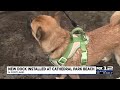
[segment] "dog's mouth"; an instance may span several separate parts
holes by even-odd
[[[49,55],[55,52],[56,49],[57,51],[57,48],[54,49],[48,52],[44,50],[42,50],[45,54]]]
[[[43,54],[49,55],[55,52],[60,46],[57,47],[52,50],[48,52],[42,49],[42,51],[45,53]]]
[[[58,47],[54,49],[49,53],[53,53],[60,47]]]

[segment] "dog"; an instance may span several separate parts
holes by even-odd
[[[88,60],[87,64],[88,66],[93,65],[95,65],[102,60],[106,62],[110,60],[112,55],[113,54],[114,54],[118,64],[120,65],[120,11],[116,11],[110,18],[110,22],[107,24],[101,27],[89,32],[86,32],[86,34],[89,38],[89,42],[87,46],[88,54]],[[60,25],[60,18],[58,14],[53,15],[55,16],[41,15],[40,15],[34,18],[31,23],[32,33],[32,34],[37,41],[44,53],[49,54],[50,58],[55,59],[60,58],[64,53],[70,41],[70,35],[68,30],[63,29]],[[66,61],[65,66],[80,66],[81,64],[81,49],[78,49],[75,53],[73,57]],[[73,79],[78,79],[80,78],[79,75],[68,75]],[[67,76],[65,75],[61,75],[60,77],[56,77],[56,79],[63,79]]]

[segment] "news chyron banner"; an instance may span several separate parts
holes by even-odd
[[[113,74],[113,66],[98,66],[100,67],[96,66],[7,66],[7,74]]]

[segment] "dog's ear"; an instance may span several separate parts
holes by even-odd
[[[62,16],[60,11],[58,11],[53,15],[53,19],[54,17],[59,25],[60,24],[61,18]]]
[[[40,26],[37,30],[36,34],[36,38],[40,41],[45,35],[45,33]]]
[[[115,11],[117,12],[114,12],[110,19],[110,23],[113,27],[114,26],[118,24],[120,24],[120,11]]]

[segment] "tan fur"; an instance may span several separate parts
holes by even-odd
[[[120,66],[120,22],[119,24],[120,16],[120,12],[116,11],[110,19],[110,23],[104,26],[90,32],[86,32],[86,33],[89,37],[90,38],[89,43],[87,47],[88,51],[88,61],[87,65],[95,65],[103,59],[103,58],[112,54],[115,54],[116,56],[117,61],[119,64]],[[50,54],[50,57],[54,59],[56,58],[60,58],[65,51],[68,45],[70,40],[70,36],[68,31],[63,29],[60,25],[56,19],[50,16],[44,15],[42,15],[37,17],[32,21],[31,25],[34,38],[37,39],[36,36],[35,36],[38,29],[40,27],[43,32],[45,33],[43,37],[43,39],[37,40],[39,43],[44,52]],[[81,50],[79,49],[70,60],[67,61],[66,66],[80,66]],[[79,78],[78,75],[70,75],[71,78],[77,79]],[[61,75],[63,76],[59,78],[61,79],[64,79],[66,76],[67,75]]]

